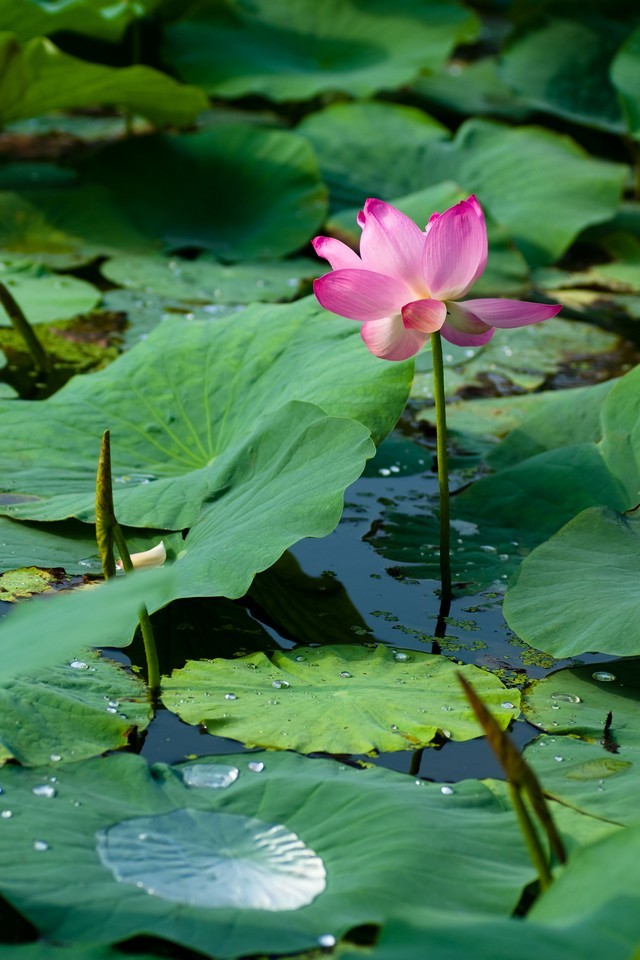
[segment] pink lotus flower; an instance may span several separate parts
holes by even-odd
[[[557,314],[563,306],[503,299],[476,299],[460,301],[484,271],[487,259],[487,234],[483,211],[475,197],[471,196],[439,214],[432,214],[424,232],[409,218],[391,205],[377,199],[368,199],[357,218],[362,231],[359,256],[339,239],[316,237],[312,243],[318,255],[328,260],[333,271],[314,281],[314,293],[322,306],[338,315],[362,322],[361,336],[368,349],[376,356],[390,360],[403,360],[417,354],[433,332],[439,331],[452,344],[471,346],[486,344],[497,328],[511,328],[542,321]]]

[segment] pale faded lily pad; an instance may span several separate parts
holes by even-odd
[[[187,8],[182,19],[165,27],[164,57],[178,75],[206,89],[210,94],[232,99],[254,93],[278,101],[306,100],[323,92],[342,91],[356,97],[367,97],[379,90],[393,89],[412,80],[424,68],[430,69],[443,62],[456,44],[475,38],[479,21],[467,8],[452,2],[433,2],[426,6],[414,0],[398,0],[392,9],[382,0],[369,0],[365,10],[352,0],[324,0],[320,7],[311,0],[259,0],[250,7],[239,6],[223,9],[210,2]]]
[[[136,678],[121,666],[90,651],[79,648],[77,656],[72,656],[64,663],[21,676],[0,686],[0,760],[14,759],[23,765],[32,766],[82,760],[110,750],[125,747],[133,731],[146,729],[152,715],[152,709],[142,680]]]
[[[1,824],[0,849],[4,866],[0,890],[49,940],[100,944],[148,933],[215,957],[229,958],[262,952],[291,953],[317,946],[319,936],[330,933],[337,938],[361,923],[383,923],[396,912],[399,899],[413,911],[424,905],[424,891],[430,884],[430,906],[457,914],[461,895],[470,909],[498,916],[511,911],[533,875],[513,813],[480,782],[465,782],[445,794],[438,784],[428,784],[382,769],[355,770],[327,760],[310,760],[291,753],[222,756],[197,764],[216,772],[223,764],[240,772],[230,786],[188,786],[195,764],[172,768],[161,764],[151,768],[138,756],[122,755],[59,767],[56,798],[50,799],[32,793],[43,777],[41,771],[7,767],[3,772],[3,807],[16,813]],[[249,817],[287,829],[320,859],[326,873],[326,887],[307,907],[273,910],[190,905],[185,888],[197,869],[198,860],[187,852],[180,875],[164,863],[157,881],[173,880],[172,900],[116,879],[112,867],[101,860],[98,838],[142,818],[171,830],[166,840],[171,843],[174,827],[167,817],[195,817],[202,828],[199,841],[208,854],[221,846],[213,822],[222,815],[246,822]],[[226,851],[226,868],[246,878],[248,864],[235,845]],[[48,843],[45,851],[34,850],[34,837]],[[151,861],[143,853],[138,866]],[[67,883],[71,873],[78,883]]]
[[[260,652],[235,660],[192,661],[163,685],[163,702],[187,723],[203,723],[209,732],[240,740],[247,745],[312,752],[367,754],[419,748],[432,742],[438,735],[462,742],[482,734],[455,674],[460,669],[489,706],[503,729],[518,713],[519,692],[507,689],[493,675],[469,665],[460,668],[444,658],[415,651],[393,651],[381,645],[374,649],[346,645],[312,648],[298,647],[294,651],[274,652],[270,659]]]
[[[145,295],[165,297],[183,301],[207,304],[243,304],[255,301],[268,302],[293,300],[299,293],[305,280],[310,281],[322,272],[322,265],[317,261],[299,258],[290,260],[256,261],[231,265],[225,265],[208,256],[202,256],[195,260],[149,256],[113,258],[102,265],[101,272],[112,282]]]
[[[361,420],[379,440],[395,422],[405,401],[412,364],[383,364],[363,350],[355,325],[326,313],[311,298],[287,307],[253,306],[238,316],[208,322],[167,320],[146,340],[94,377],[73,379],[63,390],[35,408],[29,402],[6,410],[2,419],[6,456],[5,491],[39,499],[3,507],[2,512],[19,518],[55,520],[75,515],[85,520],[92,520],[96,461],[101,432],[111,426],[115,505],[122,524],[183,529],[196,521],[203,500],[220,488],[221,478],[258,423],[293,398],[319,404],[328,414]],[[9,436],[20,438],[20,460],[9,454]],[[229,456],[226,468],[219,458],[225,450]]]
[[[5,284],[23,311],[30,324],[45,323],[68,318],[92,310],[100,299],[100,293],[93,285],[71,276],[60,276],[52,273],[42,266],[25,260],[9,260],[3,258],[0,262],[0,281]],[[10,326],[10,319],[0,305],[0,326]]]

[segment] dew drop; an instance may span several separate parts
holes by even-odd
[[[446,712],[451,711],[452,708],[448,705],[444,705],[441,707],[441,711],[445,711]]]
[[[235,694],[231,693],[228,693],[223,696],[227,700],[236,700],[237,698]]]
[[[117,713],[117,709],[116,707],[108,706],[105,711],[111,714],[115,714]]]
[[[555,701],[566,703],[580,703],[581,699],[579,696],[561,692],[551,693],[550,698]]]
[[[13,816],[13,812],[9,809],[5,809],[0,812],[0,817],[3,819],[9,819]]]
[[[501,707],[506,710],[509,710],[514,709],[514,705],[511,701],[505,701],[501,703]]]
[[[272,705],[276,705],[280,702],[278,700],[274,699],[269,699],[267,702],[268,704]]]
[[[295,657],[295,661],[298,662],[305,662],[306,658],[304,656],[300,655],[299,655]]]
[[[86,662],[78,659],[73,659],[75,660],[70,661],[69,665],[72,669],[81,670],[87,670],[89,666]]]
[[[184,783],[189,786],[197,788],[208,788],[219,789],[228,787],[238,779],[239,769],[233,766],[221,764],[191,764],[182,768],[181,774]]]
[[[604,682],[611,682],[617,678],[614,674],[607,671],[597,671],[592,674],[592,678],[597,681]]]
[[[440,788],[440,790],[441,794],[446,795],[452,795],[454,792],[453,788],[449,786],[445,785]]]
[[[561,756],[557,755],[555,757],[554,755],[554,760],[558,762],[561,762],[565,759]]]
[[[272,680],[272,686],[276,689],[285,689],[290,687],[289,681],[284,680]]]
[[[265,768],[265,764],[260,761],[252,761],[248,763],[248,769],[253,772],[258,773],[262,772]]]
[[[340,677],[345,678],[350,678],[353,676],[347,671],[343,671],[341,672],[340,673]]]
[[[49,845],[46,841],[42,840],[35,840],[33,844],[34,850],[40,852],[49,850]]]
[[[391,471],[389,469],[385,468],[380,468],[378,472],[382,476],[387,477],[391,475]]]
[[[57,754],[51,754],[49,758],[51,762],[60,762],[62,759],[61,755]]]
[[[32,793],[37,796],[47,798],[51,798],[55,797],[57,792],[55,787],[50,784],[42,784],[36,786],[32,788]]]
[[[410,660],[410,656],[406,653],[401,651],[396,651],[393,656],[395,661],[400,662],[406,662]]]
[[[318,943],[320,947],[325,948],[333,948],[336,944],[336,937],[331,934],[323,934],[318,937]]]

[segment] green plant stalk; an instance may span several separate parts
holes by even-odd
[[[452,594],[450,552],[450,518],[447,439],[442,342],[440,332],[430,334],[433,362],[433,373],[437,443],[437,461],[440,513],[440,556],[441,600],[449,601]]]
[[[148,687],[151,698],[155,703],[160,692],[160,672],[156,644],[150,617],[145,605],[143,604],[140,609],[139,620],[144,646],[147,665],[147,679]],[[133,566],[128,548],[119,523],[114,518],[113,533],[123,567],[127,575],[133,572]]]
[[[128,576],[134,569],[124,535],[115,515],[113,501],[110,446],[110,430],[105,430],[103,434],[96,483],[96,536],[104,577],[108,580],[116,575],[114,551],[114,541],[117,546],[123,568]],[[140,608],[139,619],[147,663],[147,677],[149,693],[153,703],[157,700],[160,690],[160,671],[154,635],[149,615],[144,603]]]
[[[551,884],[552,878],[546,856],[534,825],[524,803],[520,789],[511,781],[508,785],[511,801],[513,806],[533,864],[538,874],[541,889],[545,891]]]
[[[0,281],[0,302],[4,308],[15,330],[21,335],[37,369],[40,373],[45,374],[49,367],[49,359],[45,350],[19,305],[5,284]]]

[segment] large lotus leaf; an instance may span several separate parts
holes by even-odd
[[[603,435],[601,450],[605,461],[612,474],[625,488],[628,499],[627,507],[636,506],[640,497],[640,366],[637,366],[617,382],[602,407],[601,416]],[[602,503],[614,504],[603,499]]]
[[[223,260],[274,258],[293,252],[308,242],[322,222],[326,209],[325,189],[320,180],[314,153],[304,139],[287,131],[260,128],[248,123],[222,123],[189,135],[147,137],[119,143],[100,151],[83,169],[84,181],[108,188],[117,204],[147,237],[161,237],[168,249],[188,246],[205,247]]]
[[[439,188],[439,181],[447,181],[445,189],[454,195],[453,202],[458,199],[454,185],[447,174],[439,178],[431,178],[429,170],[430,145],[448,137],[448,130],[430,116],[415,108],[387,103],[366,102],[362,103],[334,104],[322,111],[308,115],[297,127],[297,132],[309,140],[317,153],[323,178],[329,187],[332,207],[337,209],[361,206],[367,197],[372,196],[390,201],[424,189],[427,185]],[[423,213],[425,223],[432,211]]]
[[[53,110],[105,105],[123,107],[140,114],[157,124],[190,125],[199,113],[208,108],[208,99],[201,90],[180,84],[165,74],[143,65],[115,68],[87,62],[64,53],[45,37],[35,37],[21,47],[12,33],[1,33],[0,38],[0,62],[3,66],[0,88],[0,123],[41,114]]]
[[[523,704],[523,711],[530,722],[550,733],[578,736],[591,741],[601,741],[603,734],[603,727],[608,713],[614,715],[609,737],[616,744],[640,746],[640,730],[637,723],[638,701],[640,697],[640,664],[633,659],[615,662],[595,663],[563,669],[541,679],[533,681],[526,689]]]
[[[152,709],[143,683],[118,665],[89,651],[78,649],[78,655],[55,667],[46,667],[10,681],[0,687],[0,761],[13,758],[23,765],[33,766],[61,761],[78,761],[126,746],[132,731],[145,729],[151,719]]]
[[[165,27],[164,58],[180,76],[205,88],[210,94],[230,98],[258,94],[277,101],[307,100],[323,92],[342,91],[356,97],[366,97],[380,90],[394,89],[414,79],[421,69],[439,66],[459,42],[473,40],[479,27],[475,14],[450,0],[435,0],[426,5],[416,0],[397,0],[392,9],[384,0],[369,0],[365,8],[353,0],[324,0],[319,4],[311,0],[258,0],[250,6],[235,1],[222,6],[213,2],[189,4],[181,20]]]
[[[496,677],[471,665],[460,668],[443,657],[412,651],[393,651],[381,644],[374,649],[344,645],[273,652],[271,659],[259,652],[236,660],[191,661],[163,685],[163,703],[192,725],[203,723],[209,732],[242,741],[247,745],[311,752],[368,754],[418,748],[431,743],[439,734],[454,740],[469,740],[482,734],[455,674],[460,669],[472,684],[504,729],[519,711],[516,691],[508,691]]]
[[[536,109],[554,114],[575,122],[617,133],[625,131],[616,92],[609,78],[609,69],[612,58],[629,31],[619,23],[600,17],[574,19],[549,18],[521,33],[507,46],[501,61],[501,75],[508,85]]]
[[[486,56],[467,61],[457,59],[436,71],[420,77],[412,86],[413,92],[427,101],[427,105],[434,103],[465,116],[497,116],[520,121],[527,119],[532,110],[526,101],[514,94],[500,76],[495,56]]]
[[[345,488],[361,475],[366,460],[374,455],[375,448],[367,428],[355,421],[324,416],[320,409],[310,404],[291,402],[274,413],[254,435],[222,457],[205,500],[214,501],[205,507],[187,536],[175,566],[178,583],[176,597],[209,596],[241,597],[249,588],[255,574],[268,568],[290,547],[303,538],[327,536],[339,524]]]
[[[449,358],[445,375],[445,388],[449,397],[475,386],[486,389],[492,382],[497,390],[514,387],[527,391],[538,389],[551,376],[566,365],[592,359],[614,349],[618,342],[617,336],[586,324],[554,318],[543,323],[512,329],[499,330],[489,343],[481,349],[453,347],[444,343],[445,359]],[[418,372],[412,388],[412,396],[416,399],[433,397],[433,387],[431,353],[424,350],[418,357],[417,366]]]
[[[640,787],[640,747],[636,744],[623,746],[617,753],[607,752],[599,740],[588,742],[570,737],[542,736],[525,749],[525,757],[537,774],[547,795],[561,803],[591,817],[627,826],[637,824],[640,818],[637,802],[637,794]]]
[[[640,626],[637,615],[637,585],[640,574],[640,517],[632,513],[623,515],[607,507],[593,507],[582,512],[527,557],[505,599],[504,612],[508,624],[521,638],[556,657],[568,657],[591,651],[609,654],[632,655],[640,653]],[[609,500],[604,494],[599,501]]]
[[[635,139],[640,135],[640,97],[638,92],[640,77],[640,29],[636,29],[628,38],[619,51],[613,61],[611,67],[611,80],[617,90],[621,100],[622,109],[628,130]]]
[[[292,753],[233,755],[175,768],[159,765],[151,768],[138,756],[124,755],[59,767],[56,798],[48,799],[32,794],[41,772],[9,767],[3,773],[3,807],[14,812],[0,831],[3,872],[0,887],[5,897],[36,925],[45,938],[57,941],[108,943],[147,932],[214,957],[235,957],[260,953],[290,953],[316,945],[323,934],[337,937],[356,924],[384,922],[402,903],[411,911],[423,905],[426,888],[432,908],[457,914],[461,899],[470,909],[498,916],[512,909],[532,874],[513,814],[482,783],[470,781],[445,790],[380,768],[357,770],[326,760],[311,760]],[[34,850],[34,838],[49,844],[46,851]],[[264,830],[273,831],[265,851]],[[283,842],[288,842],[286,858],[279,856]]]
[[[321,262],[308,259],[262,261],[225,265],[207,256],[192,260],[149,255],[136,257],[116,257],[101,265],[101,271],[106,278],[119,285],[146,294],[186,301],[216,304],[286,301],[293,299],[298,295],[304,280],[312,280],[323,271]]]
[[[91,310],[100,299],[100,293],[93,285],[71,276],[63,276],[55,275],[40,265],[24,260],[12,260],[1,259],[0,264],[0,281],[5,284],[31,324],[46,323],[68,318]],[[0,325],[5,326],[10,324],[10,320],[2,306],[0,306]]]
[[[102,572],[93,525],[72,520],[46,524],[26,522],[0,517],[0,540],[2,551],[0,558],[0,573],[24,567],[35,566],[48,570],[61,567],[69,574],[99,576]],[[182,534],[145,530],[134,530],[124,527],[123,531],[130,553],[142,552],[156,546],[162,539],[169,560],[173,560],[183,545]]]
[[[107,190],[99,186],[82,186],[72,182],[67,184],[38,186],[36,182],[25,190],[15,191],[11,183],[3,184],[0,193],[0,247],[13,255],[24,255],[59,269],[70,269],[81,265],[100,255],[149,252],[161,245],[157,238],[150,238],[134,227],[126,212],[118,208]]]
[[[586,923],[593,928],[595,936],[605,936],[621,943],[629,952],[623,956],[638,955],[633,950],[640,938],[638,891],[640,887],[640,826],[635,826],[616,833],[577,852],[568,867],[541,896],[534,904],[528,915],[530,921],[548,924],[557,930]]]
[[[54,3],[49,0],[0,0],[0,20],[4,29],[16,33],[20,40],[24,41],[36,36],[62,31],[67,31],[115,42],[120,39],[131,22],[158,5],[158,0],[137,0],[133,3],[125,0],[59,0]]]
[[[492,219],[505,226],[530,264],[548,263],[558,258],[586,226],[610,220],[617,210],[626,175],[626,167],[590,157],[573,140],[549,130],[533,127],[510,128],[494,122],[472,119],[464,123],[450,142],[437,130],[405,134],[413,140],[406,152],[387,131],[385,117],[358,113],[358,106],[331,107],[303,122],[298,129],[312,140],[335,202],[342,206],[359,205],[369,195],[389,200],[446,180],[455,180],[468,194],[475,193]],[[378,170],[401,171],[382,180]]]
[[[217,477],[224,472],[216,458],[238,444],[245,446],[256,422],[294,398],[319,404],[329,415],[353,417],[366,425],[379,441],[397,420],[405,401],[412,364],[389,364],[372,358],[362,346],[355,325],[326,313],[310,298],[288,307],[253,306],[237,316],[209,322],[166,320],[145,340],[110,367],[89,378],[77,378],[39,407],[35,423],[31,403],[7,407],[2,416],[7,445],[19,437],[20,458],[3,445],[6,452],[6,490],[40,498],[3,507],[2,512],[26,519],[60,519],[77,514],[90,520],[99,440],[104,428],[111,427],[115,503],[122,524],[180,529],[195,522],[202,500],[214,491]],[[192,499],[182,500],[186,482]]]
[[[0,943],[0,960],[122,960],[123,955],[121,951],[104,946],[90,945],[57,945],[39,941],[30,943],[14,943],[9,945]],[[142,953],[135,953],[136,960],[158,960],[158,954]]]
[[[38,671],[48,664],[55,664],[66,657],[73,657],[90,642],[96,646],[124,647],[130,643],[132,625],[136,622],[142,603],[151,609],[162,606],[175,587],[175,578],[170,568],[138,572],[134,576],[120,577],[93,589],[58,595],[39,602],[34,601],[19,605],[0,621],[0,647],[2,651],[0,681],[5,684],[18,675]]]

